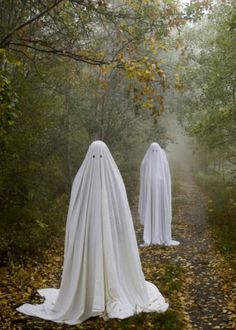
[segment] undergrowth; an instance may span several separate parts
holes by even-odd
[[[231,174],[226,177],[222,177],[219,173],[212,173],[207,175],[202,173],[198,173],[196,177],[196,181],[203,189],[206,193],[208,198],[207,213],[208,221],[212,227],[217,248],[219,249],[221,253],[225,255],[228,260],[233,268],[236,269],[236,199],[236,181],[235,177]]]

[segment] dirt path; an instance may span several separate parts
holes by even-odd
[[[204,195],[189,176],[187,180],[181,183],[181,189],[175,194],[174,201],[173,238],[178,240],[182,243],[176,247],[168,247],[152,246],[139,249],[145,278],[158,286],[164,297],[168,299],[170,306],[169,310],[163,314],[154,313],[142,314],[123,320],[110,320],[106,322],[100,318],[92,318],[81,325],[71,326],[45,321],[40,319],[26,316],[17,312],[16,307],[25,302],[36,303],[43,300],[35,293],[38,288],[59,286],[63,259],[63,240],[49,250],[45,252],[44,262],[30,259],[28,262],[13,264],[0,269],[0,301],[1,305],[0,328],[13,330],[22,329],[64,329],[121,329],[189,330],[236,329],[233,301],[236,297],[236,288],[234,275],[228,264],[214,246],[211,230],[206,222],[206,215],[207,201]],[[138,243],[142,243],[142,228],[139,224],[136,228]],[[137,207],[133,217],[137,220]]]
[[[207,330],[214,329],[236,329],[233,299],[235,303],[236,296],[235,283],[232,282],[234,275],[228,264],[215,248],[211,230],[206,221],[206,215],[207,201],[204,195],[189,176],[187,181],[182,182],[181,192],[178,193],[174,201],[175,207],[173,233],[173,238],[178,240],[182,243],[177,249],[167,248],[165,253],[158,253],[162,263],[167,262],[180,266],[184,271],[184,280],[186,284],[185,301],[184,309],[190,318],[186,325],[187,329]],[[142,233],[138,228],[138,242],[142,243]]]

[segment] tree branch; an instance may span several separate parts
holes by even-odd
[[[95,65],[110,64],[111,62],[112,61],[107,61],[94,59],[87,56],[83,56],[70,52],[66,50],[54,49],[45,49],[37,47],[27,44],[12,42],[11,43],[10,41],[9,46],[11,50],[11,45],[19,47],[22,47],[32,49],[39,52],[56,55],[69,58],[89,64]],[[15,47],[14,50],[16,51]]]
[[[0,48],[5,48],[10,42],[12,35],[16,32],[22,29],[26,26],[37,20],[43,16],[43,15],[51,10],[57,6],[65,0],[56,0],[52,5],[46,8],[41,12],[25,22],[20,24],[14,28],[1,40],[0,44]]]

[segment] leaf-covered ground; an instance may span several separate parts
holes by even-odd
[[[156,284],[170,304],[169,310],[163,314],[151,313],[147,314],[143,313],[124,320],[110,320],[106,322],[99,318],[94,318],[76,326],[69,326],[46,321],[36,318],[28,317],[17,312],[15,308],[25,302],[36,303],[42,301],[36,292],[38,288],[59,286],[63,256],[63,241],[56,242],[50,251],[46,252],[42,261],[30,259],[13,263],[9,266],[0,268],[0,296],[1,310],[0,329],[7,329],[131,329],[160,329],[167,330],[198,329],[236,329],[235,307],[236,293],[236,280],[234,272],[215,247],[210,228],[207,224],[205,218],[206,202],[204,196],[190,178],[187,182],[182,182],[181,187],[174,199],[174,207],[173,236],[182,243],[177,247],[163,247],[155,246],[140,248],[141,259],[146,279]],[[138,243],[142,243],[142,227],[137,225],[136,230]],[[135,213],[134,217],[137,222],[137,217]]]

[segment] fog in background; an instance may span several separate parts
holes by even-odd
[[[166,148],[166,152],[169,162],[172,174],[176,174],[176,172],[180,174],[184,174],[189,173],[193,164],[195,157],[194,157],[191,145],[191,138],[187,137],[185,132],[178,122],[176,118],[175,114],[166,114],[162,120],[162,124],[166,129],[166,135],[172,140],[168,144]]]

